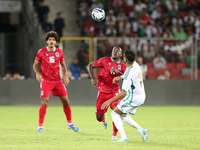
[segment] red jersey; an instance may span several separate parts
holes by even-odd
[[[119,62],[114,61],[111,57],[105,57],[103,58],[98,59],[100,60],[94,61],[95,68],[96,67],[100,67],[98,75],[98,79],[99,83],[98,82],[98,87],[100,87],[100,91],[106,93],[113,93],[118,91],[119,89],[119,83],[117,83],[113,84],[113,78],[120,75],[115,73],[111,73],[111,69],[114,68],[115,68],[119,71],[123,73],[124,73],[126,69],[126,65],[119,61]]]
[[[60,49],[55,47],[54,51],[53,52],[49,51],[47,47],[45,47],[41,49],[37,52],[37,54],[35,58],[36,60],[41,62],[40,68],[40,72],[42,76],[42,79],[46,80],[55,81],[61,80],[60,73],[60,63],[64,61],[63,51]]]

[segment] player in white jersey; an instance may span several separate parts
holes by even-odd
[[[120,133],[121,137],[117,142],[128,142],[128,139],[124,130],[123,124],[122,120],[131,126],[136,128],[142,137],[143,141],[147,143],[148,137],[148,130],[144,129],[131,118],[128,114],[128,113],[133,114],[135,114],[138,107],[144,103],[146,95],[145,94],[144,86],[143,82],[142,73],[141,69],[139,65],[135,60],[135,53],[131,51],[126,51],[124,57],[124,61],[126,64],[127,68],[124,74],[124,75],[113,78],[113,82],[119,81],[120,79],[124,79],[123,81],[122,88],[122,92],[120,93],[116,96],[110,99],[102,104],[101,109],[107,108],[110,104],[111,103],[123,98],[123,99],[111,113],[112,118],[115,125]]]

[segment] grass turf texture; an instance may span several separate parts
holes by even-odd
[[[200,149],[200,107],[153,107],[141,106],[137,111],[135,116],[131,115],[135,121],[139,123],[143,127],[149,129],[149,140],[147,143],[143,142],[137,130],[132,128],[124,123],[125,130],[129,139],[129,143],[116,143],[111,141],[112,129],[111,115],[110,114],[110,108],[106,115],[108,119],[108,128],[103,130],[102,124],[96,121],[94,110],[95,110],[95,106],[77,106],[71,107],[72,111],[72,117],[73,123],[81,129],[81,132],[77,133],[72,130],[67,129],[66,119],[61,106],[48,106],[47,112],[44,124],[44,134],[37,133],[39,106],[0,106],[0,149],[18,149],[22,150],[33,149],[49,149],[103,149],[150,149],[154,150],[161,149],[174,149],[178,150],[189,149]],[[118,132],[118,140],[120,136]]]

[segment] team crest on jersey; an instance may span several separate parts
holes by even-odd
[[[118,69],[121,70],[121,65],[118,65]]]
[[[59,57],[59,53],[57,52],[55,53],[56,57]]]

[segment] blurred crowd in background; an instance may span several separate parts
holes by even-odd
[[[200,2],[197,0],[77,0],[77,11],[79,18],[77,21],[77,25],[81,27],[81,35],[87,37],[113,37],[108,40],[99,40],[97,48],[97,59],[104,56],[110,56],[113,45],[120,45],[124,51],[128,50],[132,50],[136,52],[138,56],[143,58],[143,64],[147,65],[148,71],[146,79],[157,79],[160,75],[164,75],[166,71],[170,72],[170,78],[175,79],[191,79],[191,77],[187,68],[191,68],[191,53],[194,53],[194,40],[200,38]],[[104,21],[100,22],[95,22],[91,17],[91,12],[96,6],[104,9],[106,13],[106,17]],[[122,37],[122,39],[115,39],[115,37]]]
[[[59,12],[57,12],[56,17],[54,20],[54,22],[52,23],[48,21],[48,15],[50,11],[50,7],[49,6],[44,4],[44,0],[33,0],[33,4],[35,8],[36,14],[37,12],[38,19],[42,26],[42,28],[45,32],[49,32],[49,31],[53,30],[57,32],[59,36],[59,38],[63,36],[63,29],[65,26],[64,20],[61,16],[61,13]]]
[[[195,41],[200,38],[200,0],[76,0],[77,12],[78,19],[76,20],[77,26],[81,28],[80,37],[86,37],[99,38],[97,42],[97,50],[96,59],[106,56],[110,56],[113,46],[118,45],[122,47],[123,51],[130,50],[135,51],[140,62],[142,69],[145,73],[144,79],[167,79],[160,76],[165,76],[165,74],[170,74],[170,79],[192,79],[190,70],[192,63],[192,55],[198,50],[198,59],[200,58],[199,54],[198,45],[195,49]],[[65,24],[60,12],[57,12],[56,17],[53,23],[48,22],[48,15],[50,11],[50,7],[44,4],[44,0],[33,0],[33,4],[38,17],[38,21],[42,24],[42,29],[46,32],[54,30],[62,37]],[[81,79],[88,78],[86,67],[89,62],[89,47],[87,43],[84,43],[77,52],[77,53],[69,67],[69,76],[73,79]],[[91,17],[91,11],[96,7],[105,9],[106,17],[102,22],[95,22]],[[198,60],[198,79],[200,79],[200,75],[199,71],[200,65],[200,60]],[[110,39],[99,39],[105,37]]]

